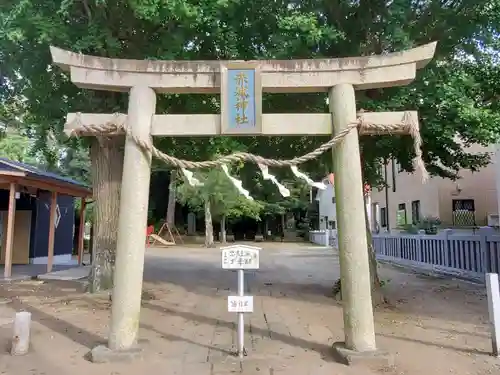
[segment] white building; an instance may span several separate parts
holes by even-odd
[[[389,161],[382,169],[382,177],[387,183],[386,187],[374,188],[371,193],[372,203],[372,230],[398,230],[409,224],[416,224],[426,218],[438,218],[443,227],[454,228],[471,228],[479,226],[499,226],[500,182],[500,146],[485,146],[475,144],[467,146],[466,151],[471,154],[480,153],[490,153],[491,163],[475,172],[464,169],[458,171],[459,180],[452,180],[434,176],[423,184],[420,173],[408,173],[394,160]]]
[[[322,182],[328,187],[324,190],[318,190],[317,194],[316,199],[319,203],[319,230],[330,229],[336,229],[337,225],[336,214],[336,206],[334,184],[334,175],[333,173],[326,176]]]
[[[316,199],[319,203],[319,230],[332,229],[337,229],[336,209],[337,209],[334,185],[334,174],[332,173],[325,177],[322,182],[328,187],[324,190],[318,190]],[[367,197],[366,208],[369,222],[371,222],[371,198],[369,194]],[[369,192],[369,187],[365,187],[365,192]]]
[[[375,231],[383,231],[388,230],[388,224],[393,229],[397,228],[398,214],[404,210],[407,224],[424,217],[437,217],[446,225],[453,225],[453,203],[463,201],[472,201],[475,208],[474,216],[476,225],[500,226],[500,143],[496,146],[484,147],[475,145],[470,147],[469,152],[491,152],[491,164],[476,172],[462,170],[459,174],[461,178],[455,181],[433,177],[427,183],[423,184],[419,175],[407,173],[400,170],[396,163],[389,163],[385,169],[388,187],[380,190],[376,188],[372,190],[367,198],[367,211],[371,229]],[[327,186],[326,190],[318,190],[316,198],[319,204],[319,230],[337,229],[335,190],[334,189],[334,174],[329,174],[323,181]]]

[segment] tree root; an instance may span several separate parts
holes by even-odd
[[[372,299],[373,307],[375,307],[386,304],[390,304],[388,300],[384,295],[381,289],[381,285],[379,285],[374,291],[372,288]],[[341,280],[340,278],[335,281],[331,291],[332,295],[333,298],[338,301],[342,301],[342,293]]]
[[[341,283],[341,279],[340,278],[336,280],[332,288],[332,295],[337,301],[341,301],[342,299]]]
[[[142,302],[150,300],[155,300],[157,299],[155,295],[151,292],[143,289],[141,295],[141,300]],[[112,292],[109,292],[109,301],[112,302]]]

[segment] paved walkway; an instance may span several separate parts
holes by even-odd
[[[160,279],[172,286],[163,296],[158,295],[155,300],[144,303],[145,311],[167,313],[174,321],[167,330],[172,338],[189,336],[182,346],[182,362],[188,366],[204,366],[211,369],[210,375],[228,371],[241,371],[246,374],[319,374],[340,366],[330,360],[329,346],[335,341],[343,338],[341,310],[337,308],[332,311],[333,302],[324,306],[324,300],[335,277],[333,273],[322,275],[323,285],[314,283],[321,272],[314,266],[319,256],[335,267],[335,260],[325,249],[315,248],[299,252],[295,249],[285,251],[281,245],[262,251],[261,270],[246,274],[246,293],[255,296],[255,312],[246,316],[246,347],[249,354],[241,364],[230,354],[236,350],[236,315],[227,312],[226,297],[237,292],[237,279],[236,272],[221,270],[219,251],[212,251],[209,255],[204,249],[202,255],[195,251],[180,258],[168,258],[158,257],[155,262],[151,262],[146,279],[156,282]],[[322,320],[333,321],[338,328],[335,335],[327,326],[320,324]],[[163,272],[166,266],[170,269],[168,273]],[[185,326],[188,321],[192,326]]]
[[[172,375],[225,375],[237,373],[249,375],[358,375],[382,373],[395,375],[462,374],[487,374],[486,369],[500,370],[487,355],[488,346],[487,327],[480,303],[468,295],[466,303],[461,297],[455,302],[442,292],[439,298],[447,302],[440,305],[431,302],[432,312],[419,311],[419,318],[404,311],[387,311],[377,314],[378,344],[396,355],[396,368],[351,368],[335,363],[330,354],[331,343],[344,340],[341,307],[328,294],[338,274],[338,258],[332,255],[331,250],[287,244],[266,246],[261,255],[261,269],[247,276],[247,292],[255,297],[255,312],[246,317],[246,347],[249,355],[241,362],[231,354],[236,348],[236,315],[227,312],[226,296],[236,294],[237,278],[235,272],[220,270],[220,250],[199,248],[149,249],[146,257],[144,294],[140,325],[140,336],[145,350],[143,359],[129,364],[93,364],[83,359],[91,348],[103,342],[109,331],[109,299],[105,296],[91,297],[69,287],[46,290],[53,282],[37,286],[30,283],[13,285],[9,293],[19,297],[10,305],[16,310],[27,309],[33,312],[33,350],[28,356],[20,358],[0,355],[0,374],[28,375],[133,375],[141,373]],[[387,271],[384,277],[389,277],[396,290],[402,290],[409,284],[399,279],[396,271]],[[410,276],[421,288],[435,294],[433,281],[423,280]],[[450,316],[449,311],[464,311],[475,308],[474,316]],[[439,308],[447,304],[446,323],[441,319]],[[6,339],[9,334],[0,330],[0,339]],[[459,325],[452,331],[448,322]],[[446,332],[457,332],[453,339]],[[42,298],[43,293],[51,297]]]

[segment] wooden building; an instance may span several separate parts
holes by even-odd
[[[4,278],[11,278],[12,264],[47,264],[47,272],[51,271],[54,264],[67,264],[71,262],[74,231],[78,237],[78,254],[80,263],[83,251],[84,213],[86,198],[91,197],[92,192],[88,187],[76,181],[48,172],[40,170],[32,166],[2,158],[0,159],[0,264],[4,264]],[[80,214],[81,218],[79,228],[74,228],[75,217],[74,206],[74,198],[80,198],[82,202]]]

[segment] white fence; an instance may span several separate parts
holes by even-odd
[[[337,245],[337,231],[335,230],[319,230],[315,231],[310,231],[309,234],[309,238],[310,242],[320,245],[327,246],[331,246],[336,247]]]
[[[412,268],[417,270],[428,271],[435,273],[455,276],[476,281],[484,281],[485,273],[489,272],[500,273],[500,233],[489,227],[484,227],[472,234],[455,233],[449,229],[443,231],[436,235],[430,235],[420,234],[416,235],[399,233],[395,234],[373,234],[373,243],[377,259]],[[311,242],[326,246],[326,231],[313,231],[310,236]],[[336,232],[328,231],[328,246],[336,246]]]

